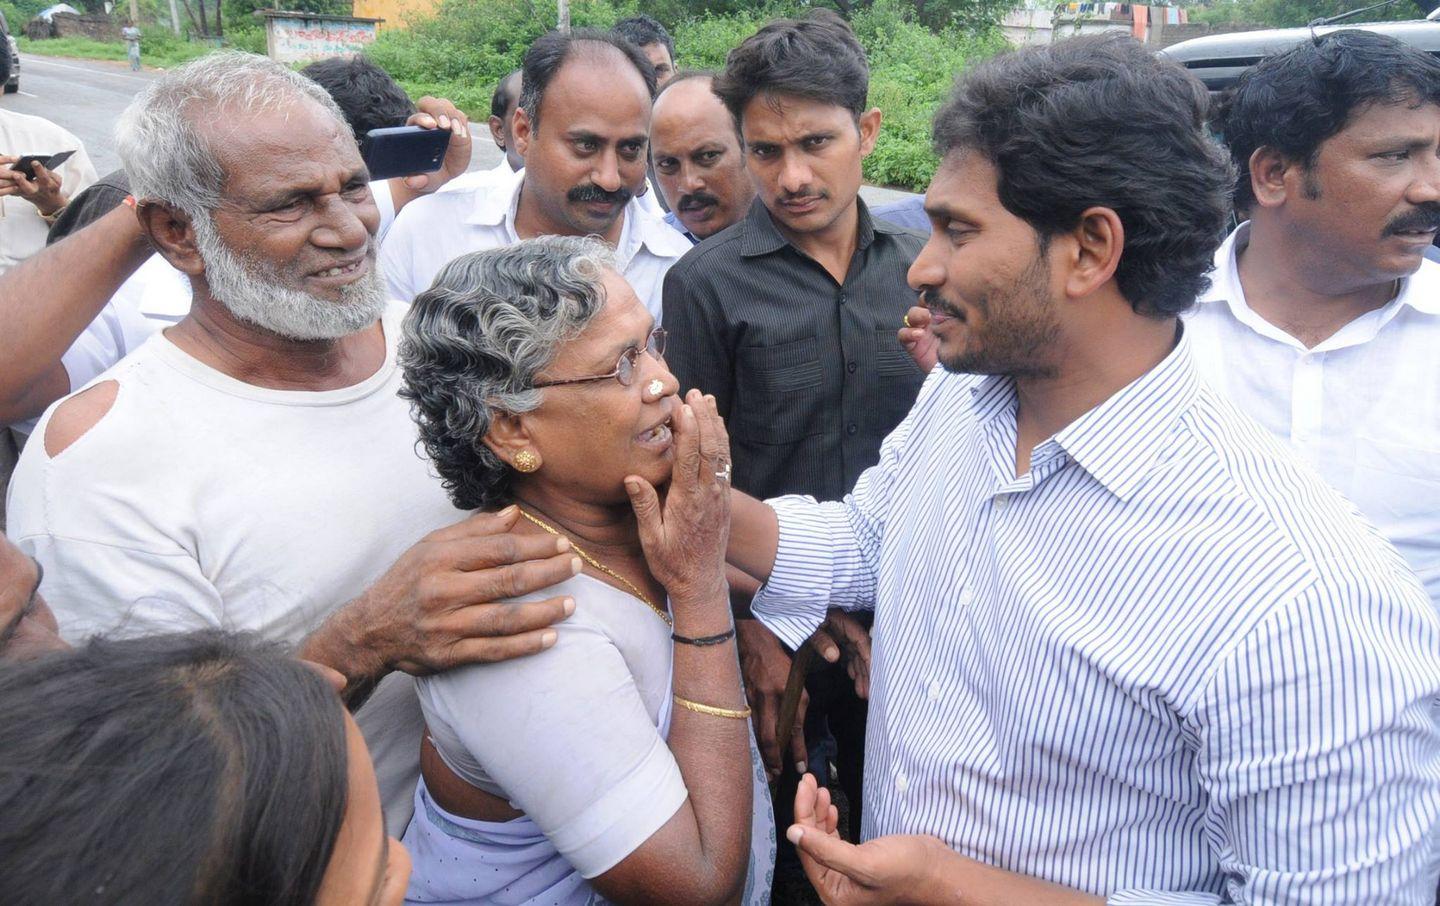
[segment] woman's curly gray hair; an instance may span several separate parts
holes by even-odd
[[[612,251],[600,241],[588,238],[548,236],[458,257],[443,268],[430,288],[419,294],[405,319],[398,357],[404,374],[400,396],[409,401],[423,443],[455,505],[463,509],[491,509],[510,501],[511,468],[484,444],[496,412],[520,414],[537,408],[542,392],[534,387],[535,376],[553,360],[561,345],[579,335],[604,305],[603,271],[616,268]]]

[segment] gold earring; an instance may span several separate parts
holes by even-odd
[[[538,456],[527,448],[518,452],[514,457],[513,466],[519,472],[528,474],[536,471],[540,465],[540,460]]]

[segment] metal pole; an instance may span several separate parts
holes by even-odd
[[[570,23],[569,0],[557,0],[558,14],[558,29],[563,33],[568,33],[570,29]]]

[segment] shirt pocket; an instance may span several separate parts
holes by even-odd
[[[822,395],[823,375],[816,338],[811,337],[772,346],[742,347],[737,350],[737,383],[739,390],[732,412],[733,429],[738,436],[757,443],[768,444],[792,443],[808,436],[821,433],[822,423],[819,403]]]
[[[1353,486],[1353,499],[1358,508],[1389,537],[1410,536],[1423,529],[1425,533],[1440,532],[1440,450],[1361,437],[1357,439],[1355,480]]]
[[[876,370],[879,375],[889,377],[921,375],[921,369],[901,344],[898,337],[898,328],[877,328],[875,332],[876,356]]]

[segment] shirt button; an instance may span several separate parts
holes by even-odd
[[[843,305],[847,302],[848,298],[846,292],[840,292],[837,297],[838,303]]]
[[[929,685],[927,692],[928,699],[933,702],[938,701],[941,695],[941,687],[938,681],[932,681]]]
[[[959,604],[963,607],[969,607],[973,602],[973,592],[968,588],[966,588],[961,590],[959,597]]]
[[[897,775],[895,779],[895,788],[901,793],[907,792],[909,785],[908,778],[902,770]]]
[[[847,434],[852,436],[858,433],[858,427],[855,423],[851,423],[847,425],[846,430]]]
[[[847,363],[847,371],[852,374],[856,372],[858,365],[856,362],[852,361]]]

